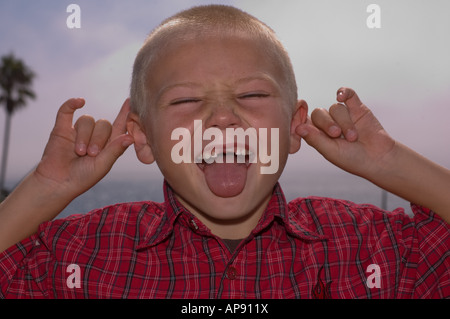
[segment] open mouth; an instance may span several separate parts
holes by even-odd
[[[217,164],[245,164],[248,168],[254,161],[255,157],[254,152],[250,151],[247,147],[234,147],[234,150],[229,150],[231,149],[224,146],[222,151],[216,151],[216,149],[209,150],[205,149],[201,155],[197,156],[195,161],[200,169],[204,169],[206,165]]]
[[[248,146],[237,146],[233,145],[228,147],[224,146],[217,146],[214,148],[204,149],[202,153],[194,158],[197,165],[203,173],[207,184],[210,190],[216,195],[220,197],[232,197],[241,193],[246,184],[248,168],[255,162],[256,157],[255,153],[249,150]]]

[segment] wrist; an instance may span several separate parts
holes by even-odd
[[[51,220],[57,216],[71,201],[74,198],[62,187],[56,183],[46,179],[39,175],[35,170],[26,177],[17,187],[0,205],[0,252],[14,244],[30,236],[37,231],[39,225],[43,222]]]
[[[69,184],[59,180],[54,180],[45,176],[41,174],[38,167],[29,174],[20,185],[24,184],[28,190],[26,194],[34,195],[39,202],[48,202],[50,201],[56,205],[54,206],[62,206],[63,208],[79,195]],[[37,194],[34,192],[37,191]]]
[[[421,187],[421,184],[417,182],[421,179],[419,169],[421,165],[417,160],[418,154],[396,141],[391,151],[378,161],[375,168],[368,179],[375,184],[386,190],[402,197],[410,201],[413,201],[411,196],[404,196],[407,195],[411,195],[411,191],[407,192],[407,187]]]
[[[396,141],[395,146],[392,150],[380,163],[378,169],[369,180],[380,187],[411,202],[428,208],[432,210],[449,222],[450,222],[450,197],[448,197],[448,189],[450,189],[450,170],[439,165],[422,156],[406,146]]]
[[[36,170],[35,170],[26,177],[7,198],[4,203],[8,205],[8,209],[13,213],[21,216],[27,214],[35,222],[41,222],[50,220],[57,216],[73,199],[63,185],[42,177]]]
[[[405,152],[404,145],[394,140],[392,148],[382,157],[374,161],[372,170],[370,170],[370,175],[368,179],[378,185],[381,184],[391,184],[394,179],[402,179],[404,175],[408,175],[407,168],[402,166],[402,158]]]

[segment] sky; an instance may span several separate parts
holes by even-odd
[[[249,12],[272,27],[286,47],[292,60],[299,88],[299,97],[307,101],[310,109],[330,106],[334,103],[337,89],[343,85],[354,88],[362,100],[375,114],[391,136],[439,164],[450,168],[450,43],[448,39],[450,28],[450,0],[399,0],[393,1],[369,0],[282,0],[204,1],[182,0],[91,0],[87,1],[19,0],[0,0],[0,56],[12,52],[37,73],[33,88],[38,97],[13,115],[7,178],[9,185],[14,185],[38,163],[54,123],[56,111],[63,102],[71,97],[84,97],[87,103],[83,110],[76,113],[76,117],[84,113],[113,121],[121,105],[128,95],[131,70],[134,58],[148,33],[164,19],[177,12],[195,5],[213,3],[230,4]],[[325,160],[313,149],[304,143],[298,154],[291,155],[282,178],[284,184],[296,183],[303,172],[332,173],[339,170]],[[157,166],[140,164],[131,147],[114,167],[109,178],[148,179],[162,179]],[[65,11],[71,3],[78,4],[81,10],[81,28],[68,29],[66,21],[70,14]],[[366,8],[374,2],[380,9],[381,28],[368,28],[367,19],[371,14]],[[0,147],[3,142],[5,111],[0,109]]]

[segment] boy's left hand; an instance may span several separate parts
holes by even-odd
[[[328,160],[337,166],[351,173],[370,179],[383,168],[383,163],[388,163],[395,149],[396,141],[390,137],[370,110],[361,101],[353,89],[347,88],[340,88],[337,93],[337,99],[338,103],[331,106],[328,111],[321,108],[315,109],[306,123],[297,127],[297,132],[306,142],[317,150]]]
[[[447,193],[450,188],[450,170],[431,161],[391,138],[373,114],[360,100],[355,91],[349,88],[340,88],[337,93],[337,99],[340,103],[332,105],[329,110],[321,109],[314,110],[306,122],[296,127],[296,131],[306,142],[317,150],[328,160],[340,168],[369,180],[380,187],[411,202],[431,209],[450,224],[450,198]]]

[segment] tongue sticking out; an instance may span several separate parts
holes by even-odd
[[[244,163],[214,163],[210,164],[206,164],[203,168],[204,175],[209,188],[216,196],[223,197],[231,197],[236,196],[241,193],[245,185],[247,176],[247,165]]]

